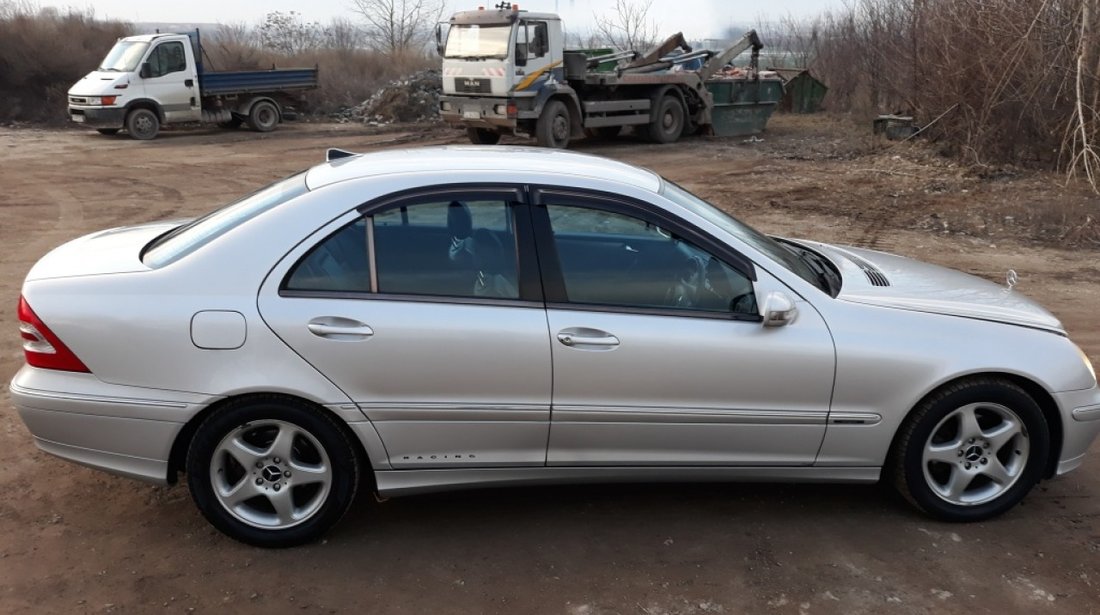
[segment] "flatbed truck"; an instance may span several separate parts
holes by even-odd
[[[316,68],[218,72],[205,70],[200,36],[198,30],[185,33],[160,33],[120,38],[98,67],[75,84],[68,92],[68,110],[71,121],[93,128],[103,134],[112,135],[124,130],[134,139],[146,140],[156,138],[162,125],[186,122],[214,123],[227,128],[235,128],[245,123],[258,132],[273,131],[280,122],[293,117],[292,107],[303,91],[318,87],[318,72]]]

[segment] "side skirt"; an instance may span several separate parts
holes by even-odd
[[[375,472],[378,493],[383,496],[398,496],[470,488],[521,486],[549,484],[606,483],[711,482],[795,482],[818,483],[873,483],[879,480],[881,467],[534,467],[524,468],[481,468],[402,470],[383,470]]]

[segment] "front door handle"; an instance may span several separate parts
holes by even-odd
[[[571,327],[560,331],[557,335],[559,342],[568,347],[582,349],[596,349],[609,350],[619,346],[620,340],[612,334],[601,330],[582,327]]]
[[[374,335],[373,329],[368,325],[357,320],[340,317],[321,317],[310,320],[306,328],[313,334],[319,337],[340,341],[354,341],[366,339]]]

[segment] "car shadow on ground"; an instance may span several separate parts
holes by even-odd
[[[908,507],[892,490],[881,485],[707,484],[641,484],[554,486],[470,490],[400,497],[379,502],[365,491],[334,533],[340,538],[373,540],[382,535],[394,540],[412,540],[444,525],[452,539],[483,538],[501,530],[513,536],[528,536],[538,544],[550,544],[579,530],[591,535],[605,534],[629,536],[632,532],[664,534],[686,532],[696,535],[728,531],[731,524],[763,528],[804,527],[832,519],[852,523],[892,520],[901,525],[910,524],[915,520],[931,522]]]

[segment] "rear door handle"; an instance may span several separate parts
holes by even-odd
[[[366,339],[374,335],[373,329],[368,325],[357,320],[340,317],[321,317],[310,320],[306,328],[313,334],[319,337],[341,341],[354,341]]]
[[[619,346],[620,340],[615,336],[605,331],[582,327],[571,327],[561,331],[556,335],[559,342],[566,346],[581,349],[598,349],[609,350]]]

